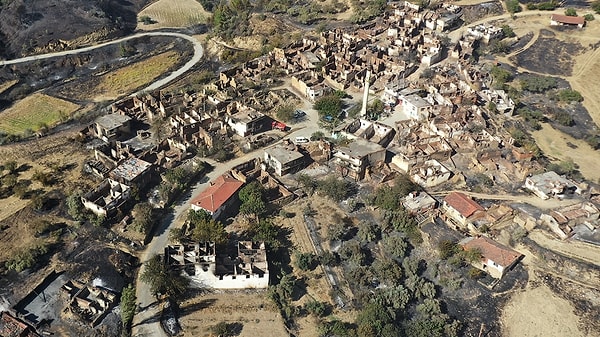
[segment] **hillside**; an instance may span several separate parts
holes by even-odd
[[[13,58],[41,51],[67,47],[72,44],[77,45],[95,40],[115,37],[128,34],[136,28],[136,15],[147,2],[147,0],[133,0],[129,1],[109,0],[5,0],[0,3],[0,58]]]

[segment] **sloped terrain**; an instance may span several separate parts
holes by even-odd
[[[128,34],[135,29],[137,13],[145,4],[147,0],[30,0],[3,1],[4,5],[0,6],[0,58],[12,58],[47,50],[60,49],[74,45],[83,44],[102,39],[111,38]]]

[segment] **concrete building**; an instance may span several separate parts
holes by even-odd
[[[582,192],[574,182],[559,175],[553,171],[543,173],[526,178],[525,183],[525,187],[530,190],[542,199],[546,200],[553,196],[559,198],[561,198],[570,193],[576,193],[580,194]]]
[[[336,148],[333,155],[335,162],[343,175],[351,177],[356,180],[360,180],[364,178],[365,174],[367,168],[379,162],[385,161],[386,149],[375,143],[370,142],[361,138],[356,138],[349,145]]]
[[[150,175],[152,164],[143,160],[136,158],[128,158],[121,163],[114,169],[109,173],[110,178],[123,184],[126,184],[130,186],[141,186],[145,184],[148,180]]]
[[[265,115],[249,107],[242,107],[234,114],[227,114],[225,118],[226,123],[228,124],[235,133],[243,137],[258,133],[268,128],[268,121]]]
[[[423,163],[419,165],[414,166],[410,171],[410,175],[413,181],[420,185],[424,187],[433,187],[443,183],[449,180],[452,174],[450,170],[436,160],[428,160]]]
[[[274,147],[264,150],[264,161],[267,166],[268,167],[273,169],[277,175],[282,176],[290,173],[294,173],[304,168],[306,163],[305,156],[301,153],[295,150],[292,150],[282,145],[278,145]]]
[[[118,208],[129,199],[131,190],[129,186],[109,178],[103,181],[93,190],[80,197],[84,207],[99,216],[110,216],[116,212]]]
[[[264,289],[268,287],[269,281],[269,272],[265,246],[264,242],[239,241],[237,245],[237,256],[232,257],[227,254],[217,254],[215,243],[211,242],[203,242],[194,244],[178,245],[170,245],[165,248],[164,258],[168,268],[179,271],[185,276],[189,278],[192,286],[200,288],[225,289]]]
[[[421,191],[422,192],[412,192],[407,195],[402,202],[403,207],[411,214],[414,215],[424,214],[436,208],[437,202],[435,199],[425,192]]]
[[[405,115],[411,119],[420,120],[428,120],[431,114],[433,107],[431,103],[421,97],[417,95],[410,95],[406,96],[401,96],[399,101]]]
[[[550,19],[550,25],[553,26],[576,26],[579,28],[583,28],[585,24],[585,20],[584,17],[570,16],[563,15],[557,14],[553,14]]]
[[[191,201],[191,208],[196,211],[203,210],[212,215],[213,219],[218,219],[227,209],[235,204],[237,200],[237,193],[244,183],[234,178],[229,174],[221,175],[209,184],[211,185],[202,192]]]
[[[479,250],[481,257],[480,261],[474,262],[473,265],[478,268],[489,273],[493,278],[501,278],[521,260],[525,256],[520,253],[496,242],[486,237],[480,236],[482,237],[469,237],[460,241],[459,244],[464,250]]]
[[[483,207],[463,193],[457,192],[452,192],[445,197],[442,206],[445,220],[449,220],[451,225],[454,227],[466,229],[470,229],[472,221],[471,217],[477,213],[486,211]]]
[[[131,133],[131,119],[129,116],[118,114],[108,114],[97,118],[93,126],[94,132],[96,136],[106,142],[111,142]]]

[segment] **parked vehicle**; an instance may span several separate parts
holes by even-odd
[[[294,113],[294,118],[300,118],[306,116],[306,112],[302,110],[298,109],[296,109]]]
[[[296,143],[308,143],[310,140],[308,138],[299,136],[300,137],[296,137],[295,140]]]
[[[287,129],[287,125],[281,122],[275,121],[273,121],[272,124],[272,129],[277,129],[282,131],[286,131]]]

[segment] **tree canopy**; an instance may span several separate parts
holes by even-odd
[[[155,295],[161,294],[176,297],[182,295],[188,286],[189,280],[175,271],[169,271],[160,255],[155,255],[145,263],[145,268],[140,277],[140,279],[150,285],[151,292]]]
[[[263,214],[266,210],[266,204],[264,198],[264,189],[262,185],[257,181],[253,181],[240,189],[238,195],[241,202],[240,208],[240,212],[244,214],[253,214],[257,216]]]

